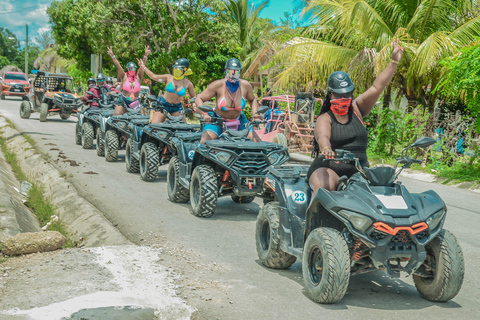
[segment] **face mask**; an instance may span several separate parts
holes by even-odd
[[[107,88],[111,88],[113,85],[109,83],[108,83],[105,85]]]
[[[128,72],[127,70],[127,75],[129,78],[133,78],[135,76],[136,72],[136,70],[129,70]]]
[[[96,86],[96,84],[94,83],[89,83],[88,86],[90,89]]]
[[[330,101],[330,108],[332,112],[338,115],[345,115],[347,114],[351,104],[352,100],[350,97],[350,99],[346,98],[342,98],[340,99],[335,99]]]
[[[240,71],[238,70],[226,70],[226,78],[225,76],[226,81],[226,85],[230,92],[234,93],[239,88],[240,82]]]
[[[185,75],[185,73],[183,69],[184,68],[175,68],[173,71],[173,75],[175,80],[180,80],[184,79]]]

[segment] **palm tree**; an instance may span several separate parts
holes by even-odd
[[[269,4],[269,0],[265,0],[257,7],[249,3],[249,0],[224,0],[228,10],[230,12],[232,20],[237,24],[239,33],[238,37],[238,41],[241,48],[240,55],[242,61],[251,51],[257,47],[252,40],[252,37],[258,38],[259,35],[254,35],[255,32],[263,32],[254,26],[257,21],[259,13]]]
[[[425,89],[429,85],[434,88],[442,74],[438,62],[444,57],[457,53],[459,48],[467,44],[480,35],[480,16],[474,11],[478,6],[480,0],[311,0],[307,2],[303,13],[311,16],[315,24],[309,28],[304,37],[298,38],[277,55],[285,64],[285,70],[280,74],[278,83],[284,87],[299,79],[304,83],[309,83],[313,86],[326,82],[327,75],[336,70],[348,70],[360,88],[371,84],[371,78],[383,70],[390,59],[394,39],[398,37],[402,46],[406,47],[405,56],[400,63],[395,81],[409,100],[412,107],[420,97],[431,108],[436,97]]]

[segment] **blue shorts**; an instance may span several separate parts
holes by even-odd
[[[163,96],[161,98],[157,98],[161,106],[162,105],[167,113],[172,114],[174,113],[183,111],[183,106],[181,102],[176,104],[169,103]]]
[[[214,133],[219,137],[224,131],[222,125],[218,124],[204,124],[202,132],[209,131]],[[253,133],[254,129],[253,128],[246,117],[243,112],[242,112],[239,118],[240,122],[239,126],[239,130],[242,130],[248,127],[248,131]],[[214,117],[222,117],[214,112],[208,112],[208,115],[213,118]]]
[[[141,104],[138,98],[133,99],[135,100],[130,100],[130,98],[128,98],[122,95],[120,95],[117,104],[122,105],[124,108],[137,109],[141,107]]]

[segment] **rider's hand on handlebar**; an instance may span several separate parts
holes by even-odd
[[[333,159],[335,156],[335,152],[330,148],[325,148],[323,149],[321,154],[325,156],[326,159]]]
[[[205,123],[210,123],[211,121],[211,117],[207,114],[209,113],[204,112],[206,113],[201,114],[203,115],[203,119]]]

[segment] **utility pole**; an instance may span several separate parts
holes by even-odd
[[[26,24],[26,39],[25,56],[25,73],[27,76],[28,78],[28,24]]]

